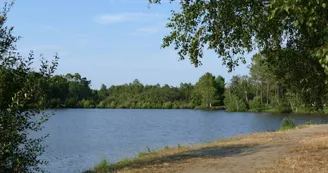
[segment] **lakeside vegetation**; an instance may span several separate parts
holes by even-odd
[[[43,86],[48,96],[44,104],[49,108],[127,108],[150,109],[225,109],[230,112],[244,112],[248,111],[255,112],[305,113],[325,113],[324,107],[328,99],[327,83],[322,82],[326,75],[322,67],[315,63],[312,65],[302,59],[294,59],[293,64],[285,65],[282,71],[277,64],[272,63],[272,59],[269,60],[265,55],[258,53],[253,56],[251,65],[249,66],[250,72],[250,76],[233,76],[230,81],[226,82],[224,78],[220,75],[216,77],[210,73],[206,73],[200,77],[196,84],[188,83],[181,83],[179,87],[170,86],[166,84],[162,86],[158,84],[154,85],[144,85],[137,79],[130,83],[121,85],[115,85],[108,87],[103,84],[99,90],[90,89],[91,81],[77,73],[73,74],[59,75],[55,75],[46,83]],[[317,73],[309,75],[310,71],[301,73],[300,70],[293,70],[296,61],[301,61],[296,68],[301,69],[314,68],[318,68]]]
[[[20,37],[12,35],[14,27],[6,26],[8,13],[12,4],[6,2],[0,12],[0,134],[0,172],[42,172],[41,164],[47,163],[39,158],[45,147],[42,143],[46,136],[38,138],[30,138],[29,133],[42,130],[42,124],[49,118],[43,111],[47,108],[74,108],[78,107],[91,108],[95,107],[106,108],[210,108],[224,105],[228,111],[254,111],[259,112],[268,110],[286,113],[295,112],[322,112],[327,101],[328,67],[328,6],[326,0],[309,1],[305,0],[290,1],[280,0],[247,0],[215,1],[200,0],[196,1],[181,1],[179,12],[173,11],[167,28],[172,30],[163,40],[163,47],[173,46],[177,50],[181,60],[189,58],[196,67],[202,64],[200,60],[203,56],[203,50],[206,46],[220,56],[231,72],[239,63],[244,62],[246,54],[255,50],[260,52],[253,57],[250,76],[234,76],[225,89],[223,78],[206,73],[195,85],[185,84],[179,87],[152,85],[143,85],[136,80],[130,84],[109,87],[103,86],[99,91],[90,89],[90,81],[76,73],[63,76],[53,76],[58,64],[57,54],[51,64],[43,60],[38,73],[31,67],[34,57],[33,51],[26,59],[19,54],[16,44]],[[270,170],[305,172],[310,172],[315,168],[327,173],[327,158],[321,152],[327,148],[327,133],[306,133],[299,139],[300,133],[287,137],[295,141],[283,143],[283,147],[294,143],[293,156],[287,156],[278,167]],[[254,144],[273,143],[276,138],[283,140],[287,132],[279,134],[254,135],[250,138],[237,138],[233,141],[220,142],[194,148],[201,149],[208,147],[236,146],[242,144],[251,148]],[[140,158],[158,157],[154,154],[143,154]],[[294,128],[289,120],[285,120],[286,128]],[[161,0],[149,0],[150,3],[160,3]],[[318,155],[308,155],[314,152]],[[175,153],[181,153],[180,149]],[[107,163],[103,162],[105,168]]]
[[[49,108],[130,108],[153,109],[222,109],[224,104],[223,101],[224,97],[225,81],[221,75],[216,77],[210,73],[207,73],[200,77],[198,82],[196,84],[186,83],[181,83],[179,87],[168,86],[167,84],[162,86],[158,84],[154,85],[144,85],[137,79],[128,84],[119,85],[115,85],[108,87],[103,84],[99,90],[90,89],[91,81],[77,73],[74,74],[56,75],[43,84],[43,90],[47,91],[48,98],[43,103]]]
[[[250,67],[250,76],[233,76],[226,89],[224,102],[227,111],[244,111],[261,112],[302,113],[324,113],[324,107],[327,101],[327,85],[324,81],[326,77],[323,66],[319,66],[318,62],[309,61],[305,58],[284,55],[280,57],[271,57],[270,59],[265,55],[261,53],[253,55]],[[314,71],[307,71],[309,70],[316,70]]]
[[[231,80],[226,82],[222,76],[215,76],[209,72],[200,77],[196,84],[188,83],[182,83],[177,87],[166,85],[144,85],[137,78],[132,82],[127,84],[107,86],[103,84],[99,90],[91,89],[91,81],[77,73],[73,74],[60,75],[56,75],[47,80],[40,78],[41,81],[45,81],[42,86],[44,91],[47,93],[47,98],[44,102],[45,106],[49,108],[125,108],[152,109],[225,109],[230,112],[244,112],[248,111],[255,112],[305,113],[325,113],[325,106],[328,100],[328,88],[327,83],[323,82],[327,76],[323,67],[318,64],[318,62],[299,57],[283,55],[269,58],[263,53],[258,53],[253,56],[249,67],[250,71],[250,75],[238,76],[240,75],[232,76]],[[310,69],[316,71],[309,71],[303,69]],[[41,75],[34,75],[37,77],[43,76]]]

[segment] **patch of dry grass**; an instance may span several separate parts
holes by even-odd
[[[239,152],[233,150],[244,147],[261,146],[281,146],[286,147],[286,151],[281,155],[281,159],[277,161],[274,167],[264,169],[258,172],[263,173],[274,173],[281,172],[283,173],[328,172],[328,132],[312,132],[303,128],[315,127],[311,125],[304,125],[296,128],[302,130],[294,134],[295,130],[257,133],[220,140],[205,144],[193,146],[181,146],[174,148],[169,148],[167,147],[159,151],[152,151],[145,153],[141,153],[138,157],[124,160],[110,165],[103,165],[102,169],[94,169],[91,173],[124,172],[138,172],[142,173],[151,172],[181,172],[192,165],[196,165],[203,162],[208,163],[205,161],[211,157],[202,157],[196,154],[198,150],[206,150],[212,152],[218,151],[220,149],[230,152]],[[213,159],[221,159],[223,155],[218,155]],[[290,140],[291,136],[294,136],[294,140]],[[298,136],[296,140],[294,135]],[[298,135],[304,135],[304,138]],[[211,150],[213,147],[215,151]]]
[[[318,133],[313,133],[311,137],[307,137],[299,141],[293,148],[289,149],[289,153],[278,161],[275,167],[269,168],[259,171],[259,173],[321,173],[328,172],[328,132],[322,132]]]
[[[229,148],[242,146],[247,147],[268,143],[274,140],[277,140],[278,136],[281,138],[281,135],[276,135],[283,132],[264,132],[262,133],[258,133],[242,136],[235,137],[227,139],[224,139],[205,144],[198,145],[192,146],[181,146],[174,148],[170,148],[166,147],[162,150],[143,153],[140,153],[138,157],[123,160],[114,164],[108,165],[100,164],[96,166],[92,172],[97,173],[102,173],[114,171],[121,172],[148,172],[156,167],[156,172],[160,171],[163,167],[167,172],[170,168],[166,165],[174,164],[175,160],[179,162],[179,164],[175,164],[175,169],[189,162],[198,159],[191,156],[189,159],[187,154],[186,156],[184,153],[203,149],[212,148],[217,148],[224,147]],[[183,157],[183,164],[176,158],[180,155],[184,156]],[[174,160],[170,160],[170,156],[175,156]]]
[[[294,155],[288,156],[278,161],[275,167],[266,169],[259,171],[259,173],[323,173],[328,172],[328,159],[327,155],[328,153],[323,153],[319,154],[310,154],[312,155],[304,154]]]

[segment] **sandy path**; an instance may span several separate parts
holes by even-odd
[[[284,138],[280,138],[280,140],[274,141],[268,144],[264,145],[257,146],[251,149],[251,153],[246,149],[239,154],[229,157],[225,157],[217,159],[210,159],[202,161],[197,164],[191,165],[178,171],[184,173],[200,173],[204,172],[211,173],[237,173],[241,172],[248,173],[252,173],[257,172],[265,168],[274,166],[279,157],[282,157],[288,153],[290,149],[298,147],[300,141],[306,138],[310,138],[318,133],[328,132],[328,125],[321,126],[315,126],[308,128],[301,129],[284,133]],[[278,136],[283,134],[277,134]]]
[[[328,136],[328,125],[319,125],[317,126],[311,126],[306,128],[283,132],[279,132],[265,133],[259,136],[255,135],[252,135],[244,137],[238,137],[230,142],[233,145],[207,147],[195,150],[184,152],[175,156],[168,156],[169,159],[159,162],[132,168],[127,168],[118,172],[163,172],[186,173],[243,173],[266,172],[265,170],[271,170],[266,168],[275,167],[279,159],[289,156],[292,149],[303,147],[299,145],[304,140],[313,138],[317,136]],[[328,153],[326,150],[320,151],[325,158],[328,157]],[[252,142],[252,140],[258,140],[261,142]],[[327,141],[326,140],[328,146],[328,139]]]

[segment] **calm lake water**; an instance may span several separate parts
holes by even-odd
[[[136,110],[128,109],[124,110],[118,109],[66,109],[54,111],[56,114],[46,123],[45,128],[42,133],[47,133],[51,136],[44,142],[49,145],[42,157],[50,162],[45,168],[51,173],[57,173],[61,172],[70,173],[77,173],[90,168],[104,158],[112,162],[135,156],[140,152],[147,151],[147,146],[152,149],[159,149],[165,146],[189,145],[204,143],[224,138],[256,132],[275,130],[280,129],[281,121],[284,117],[278,114],[260,113],[228,113],[224,111],[175,110]],[[328,116],[308,115],[292,115],[297,124],[311,120],[315,123],[328,123]]]

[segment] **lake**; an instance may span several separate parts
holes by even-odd
[[[140,152],[147,151],[147,146],[151,149],[160,149],[167,145],[173,147],[179,144],[186,145],[190,145],[210,142],[218,139],[257,132],[276,130],[280,128],[281,122],[284,117],[278,114],[262,113],[230,113],[223,111],[178,110],[154,110],[114,109],[64,109],[55,111],[55,115],[46,123],[42,133],[48,133],[50,136],[46,139],[45,143],[49,145],[42,157],[50,163],[45,167],[51,173],[56,173],[60,172],[71,173],[77,173],[91,168],[101,160],[106,159],[111,162],[115,162],[122,159],[135,156]],[[310,120],[314,123],[328,123],[328,116],[310,115],[291,115],[297,124],[303,123]]]

